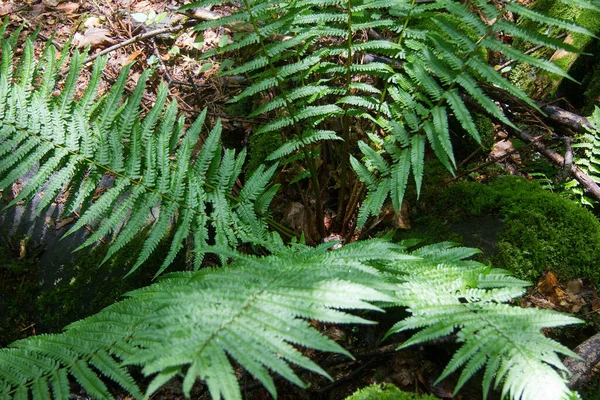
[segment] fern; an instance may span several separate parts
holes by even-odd
[[[78,102],[73,99],[75,84],[80,73],[83,56],[76,51],[73,55],[62,93],[56,97],[49,95],[62,64],[55,62],[55,50],[48,46],[38,64],[31,56],[32,45],[29,39],[17,68],[13,64],[11,43],[2,41],[2,69],[0,73],[0,190],[4,190],[31,170],[33,174],[19,194],[9,205],[30,199],[43,189],[44,195],[37,209],[38,215],[62,192],[69,192],[65,213],[80,210],[81,216],[67,234],[92,224],[96,230],[79,248],[86,247],[105,237],[113,237],[106,259],[122,248],[145,226],[150,225],[149,234],[131,271],[137,269],[153,252],[160,240],[172,235],[170,249],[158,275],[174,260],[188,234],[195,237],[197,256],[193,265],[198,268],[202,259],[200,251],[210,243],[209,226],[215,229],[214,240],[220,245],[235,248],[240,240],[258,243],[267,240],[265,214],[269,198],[263,197],[259,212],[252,203],[266,190],[276,169],[260,170],[248,179],[253,189],[242,190],[243,197],[238,199],[231,195],[231,190],[240,174],[246,153],[236,154],[229,150],[222,154],[220,141],[221,125],[218,121],[208,135],[200,152],[194,158],[193,151],[205,125],[206,111],[185,131],[182,118],[177,118],[177,105],[173,101],[163,110],[168,91],[164,85],[159,88],[156,103],[144,118],[139,119],[140,103],[149,71],[142,74],[129,97],[123,95],[130,67],[123,69],[109,94],[96,99],[97,86],[106,59],[100,59],[95,65],[88,87]],[[114,177],[114,182],[99,199],[93,200],[94,193],[104,176]],[[33,81],[33,76],[39,76],[41,81]]]
[[[327,247],[310,248],[303,246],[288,248],[282,245],[277,255],[260,258],[225,252],[239,260],[223,268],[171,274],[155,284],[128,294],[129,298],[107,308],[98,314],[70,325],[63,334],[37,336],[14,343],[11,348],[0,350],[0,398],[7,398],[40,394],[40,398],[50,398],[50,389],[56,398],[64,398],[69,392],[67,377],[72,377],[91,395],[97,398],[113,398],[102,378],[115,382],[136,398],[148,397],[170,378],[178,374],[183,376],[183,390],[187,397],[198,377],[206,381],[212,398],[242,399],[231,358],[256,378],[276,397],[275,386],[269,370],[302,387],[306,386],[291,368],[290,363],[327,377],[327,373],[296,349],[294,345],[350,355],[347,351],[331,340],[317,332],[305,319],[313,319],[331,323],[369,323],[365,319],[343,311],[356,309],[381,310],[371,302],[387,302],[393,299],[386,292],[392,287],[381,280],[377,271],[366,264],[368,260],[391,260],[409,257],[397,252],[400,246],[372,241],[348,246],[333,253],[327,251]],[[126,369],[130,365],[141,365],[143,373],[153,378],[144,394]]]
[[[565,369],[556,354],[574,355],[569,350],[542,335],[539,329],[581,322],[568,316],[534,309],[523,309],[502,304],[522,294],[527,283],[509,276],[506,272],[464,259],[478,250],[453,247],[447,243],[423,247],[411,253],[406,252],[406,245],[372,240],[351,244],[334,251],[327,251],[330,244],[312,248],[296,244],[289,247],[280,242],[274,255],[259,258],[224,252],[237,260],[223,268],[170,274],[153,285],[130,293],[129,298],[113,305],[93,316],[70,325],[62,334],[36,336],[13,343],[11,347],[0,351],[0,396],[10,398],[27,397],[29,392],[37,398],[64,398],[69,392],[68,379],[74,379],[91,395],[97,398],[113,398],[104,381],[110,379],[136,398],[149,397],[174,375],[183,376],[182,388],[187,397],[198,377],[205,381],[213,399],[242,399],[235,371],[230,360],[234,360],[265,386],[274,397],[277,393],[269,370],[300,386],[306,386],[291,368],[290,363],[327,377],[327,373],[292,345],[349,355],[342,347],[316,331],[305,319],[313,319],[330,323],[370,323],[361,317],[342,311],[360,309],[380,312],[382,304],[407,306],[413,316],[397,323],[387,334],[409,329],[422,329],[401,347],[446,336],[458,329],[458,341],[464,343],[439,379],[443,378],[465,364],[456,391],[479,369],[486,365],[484,380],[485,395],[492,380],[512,399],[538,399],[541,392],[545,399],[563,399],[569,394],[564,379],[558,372]],[[139,365],[151,381],[143,393],[128,372],[129,365]]]
[[[80,211],[81,217],[69,233],[91,224],[95,231],[82,246],[87,246],[104,237],[111,237],[107,259],[126,245],[146,225],[150,229],[132,271],[147,259],[162,239],[169,238],[171,248],[157,275],[171,265],[187,238],[194,246],[196,270],[206,252],[217,252],[225,267],[167,275],[155,284],[128,294],[129,298],[67,328],[63,334],[33,336],[0,351],[0,396],[7,398],[68,398],[70,380],[75,380],[94,398],[112,398],[106,381],[113,381],[137,399],[150,396],[175,375],[183,376],[183,391],[188,397],[198,377],[206,382],[212,398],[241,399],[234,361],[276,395],[271,371],[298,385],[305,386],[290,364],[327,376],[326,372],[294,347],[301,346],[348,355],[347,351],[315,331],[305,319],[336,323],[365,323],[369,321],[343,310],[372,310],[389,305],[406,306],[413,315],[389,331],[419,330],[405,346],[456,333],[461,346],[439,379],[463,367],[456,390],[483,367],[484,394],[492,384],[510,398],[533,399],[543,390],[546,399],[568,397],[559,356],[573,353],[542,335],[539,329],[580,322],[565,315],[510,307],[505,304],[523,293],[525,283],[491,267],[463,259],[475,253],[472,249],[456,248],[444,243],[406,252],[407,245],[365,240],[330,252],[326,244],[312,249],[298,243],[284,244],[278,235],[267,231],[268,207],[278,188],[270,183],[279,165],[259,166],[234,198],[231,193],[241,172],[246,153],[221,149],[219,121],[203,136],[206,111],[186,130],[174,102],[167,104],[168,88],[161,85],[155,105],[141,118],[139,106],[149,72],[143,74],[129,96],[124,95],[129,67],[124,69],[107,95],[96,96],[105,58],[95,63],[88,88],[77,101],[73,91],[84,57],[75,51],[58,97],[51,93],[68,58],[66,52],[57,60],[55,48],[47,46],[39,62],[33,57],[33,37],[27,38],[18,64],[12,61],[19,31],[3,41],[0,69],[0,191],[30,172],[32,177],[11,205],[45,191],[38,213],[62,192],[69,192],[64,212]],[[259,56],[227,73],[249,75],[251,85],[232,100],[236,101],[272,90],[277,93],[253,114],[276,113],[276,119],[261,128],[264,135],[278,131],[288,141],[268,158],[274,160],[289,156],[306,161],[316,195],[320,193],[312,147],[324,140],[344,140],[341,163],[348,162],[368,189],[358,215],[359,226],[378,213],[388,199],[400,209],[411,174],[419,191],[422,184],[426,143],[449,170],[455,168],[449,122],[453,118],[477,141],[479,136],[464,100],[468,96],[495,117],[510,124],[479,82],[500,86],[534,108],[533,102],[484,61],[485,50],[503,51],[509,57],[552,71],[557,67],[511,48],[494,37],[507,26],[501,17],[508,9],[538,22],[562,27],[563,22],[525,11],[514,3],[473,0],[465,4],[444,0],[431,3],[334,0],[267,1],[241,1],[239,13],[199,25],[198,30],[223,24],[249,24],[253,32],[220,51],[236,51],[258,45]],[[263,246],[271,255],[260,258],[235,253],[240,241]],[[373,28],[393,37],[389,42],[363,40],[357,31]],[[141,390],[127,369],[134,364],[153,380]],[[570,47],[521,29],[518,37],[560,48]],[[355,117],[371,124],[363,137],[351,135]],[[342,119],[342,134],[319,126],[333,117]],[[92,198],[104,176],[114,181],[98,199]],[[356,143],[364,157],[351,157],[350,145]],[[364,53],[374,53],[379,61],[362,63]],[[596,7],[584,0],[565,0],[570,3]],[[204,6],[218,2],[210,0],[186,6]],[[272,41],[283,34],[288,40]]]
[[[573,143],[571,147],[581,149],[578,156],[574,157],[575,164],[580,168],[592,179],[600,184],[600,108],[596,107],[592,115],[587,118],[591,126],[590,128],[586,128],[587,132],[577,138],[577,142]],[[589,206],[593,206],[597,201],[587,196],[576,180],[572,180],[565,185],[568,193],[573,193],[578,197],[582,204]]]
[[[556,354],[577,357],[571,350],[543,336],[540,330],[546,327],[555,327],[582,322],[574,318],[547,310],[514,308],[504,304],[523,294],[528,283],[515,278],[501,270],[463,259],[474,254],[477,250],[453,247],[448,242],[423,247],[412,253],[423,258],[421,262],[408,261],[392,262],[389,268],[390,275],[394,277],[398,274],[406,281],[399,284],[396,293],[400,304],[408,307],[413,315],[394,325],[387,335],[407,330],[418,330],[401,348],[443,337],[456,332],[458,341],[461,346],[439,377],[438,382],[462,367],[454,393],[458,392],[465,382],[480,370],[484,368],[483,393],[486,399],[492,384],[495,389],[503,384],[502,395],[514,399],[567,399],[571,394],[561,374],[568,372]]]
[[[395,168],[404,175],[413,175],[419,192],[423,174],[423,137],[450,172],[455,166],[450,136],[449,118],[455,118],[466,132],[479,142],[480,136],[462,96],[468,96],[495,118],[510,126],[511,122],[478,82],[484,81],[503,88],[532,107],[537,108],[525,93],[512,85],[485,62],[486,50],[497,51],[516,61],[527,63],[564,76],[565,72],[547,61],[537,59],[505,44],[496,37],[501,32],[512,32],[523,40],[569,51],[573,50],[571,45],[503,19],[504,14],[510,12],[541,24],[570,29],[591,36],[587,29],[571,27],[572,23],[548,17],[514,2],[497,2],[474,0],[462,4],[449,0],[422,3],[418,2],[360,1],[343,0],[320,2],[307,0],[275,2],[263,1],[239,2],[240,10],[232,16],[224,17],[221,22],[235,20],[253,25],[252,40],[244,38],[219,50],[223,52],[258,46],[260,56],[234,69],[230,73],[251,73],[251,85],[233,101],[277,88],[278,93],[252,115],[280,110],[284,115],[260,128],[259,133],[279,132],[286,136],[285,129],[294,125],[294,143],[301,143],[304,129],[319,129],[316,124],[341,115],[344,122],[340,135],[346,143],[342,155],[352,146],[351,118],[365,118],[372,122],[372,133],[380,137],[390,136],[392,124],[408,130],[408,140],[401,142],[391,140],[381,156],[397,163],[396,154],[409,149],[411,162]],[[363,217],[359,216],[359,226],[366,222],[364,215],[375,215],[382,191],[379,187],[367,184],[380,192],[368,192],[362,205]],[[368,29],[397,33],[395,37],[385,40],[360,40],[355,33]],[[366,55],[391,57],[390,63],[361,62]],[[401,205],[404,188],[390,193],[395,209]],[[219,3],[216,0],[191,3],[183,9]],[[342,156],[341,188],[345,187],[345,166],[348,160]],[[199,24],[196,28],[200,30],[216,26],[220,20]],[[270,41],[273,34],[290,38],[282,43]],[[383,82],[384,90],[377,89],[372,83]],[[300,150],[296,145],[282,149],[282,155],[290,149]],[[382,180],[388,175],[386,171],[378,170]],[[339,105],[343,109],[329,108],[326,104]],[[318,46],[319,42],[332,43],[326,47]],[[344,202],[343,188],[338,201]],[[319,101],[319,106],[307,105]],[[583,0],[589,8],[594,5]]]

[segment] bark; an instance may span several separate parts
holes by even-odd
[[[516,135],[527,143],[532,143],[532,146],[539,152],[559,167],[563,167],[565,163],[564,157],[553,150],[549,149],[541,142],[539,137],[534,137],[526,131],[514,131],[515,136]],[[582,186],[587,193],[596,199],[600,201],[600,188],[591,178],[575,165],[571,165],[570,173]]]
[[[539,102],[536,102],[537,104],[546,115],[548,122],[554,125],[558,125],[560,127],[564,127],[578,133],[582,133],[586,132],[586,128],[592,129],[590,122],[586,118],[553,105],[545,105]]]
[[[576,359],[568,356],[564,361],[565,366],[571,371],[572,375],[569,381],[569,387],[572,389],[576,389],[581,387],[594,377],[593,367],[600,362],[600,332],[585,341],[574,349],[574,352],[584,359],[582,360]]]

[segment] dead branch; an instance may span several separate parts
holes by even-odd
[[[540,137],[535,137],[529,134],[528,130],[521,131],[515,130],[511,132],[527,143],[531,143],[534,149],[543,155],[554,164],[562,168],[565,164],[565,160],[563,156],[548,148],[541,142]],[[571,165],[570,172],[573,177],[579,182],[587,193],[596,199],[600,201],[600,187],[584,172],[575,165]]]
[[[567,128],[575,132],[580,133],[586,132],[586,128],[591,129],[592,127],[590,123],[586,118],[574,113],[565,110],[559,107],[551,105],[545,105],[544,103],[536,102],[536,103],[546,115],[546,118],[549,123]]]
[[[599,332],[582,343],[574,349],[575,353],[582,358],[582,360],[568,357],[564,360],[564,365],[571,371],[572,375],[569,381],[569,387],[573,389],[580,388],[586,383],[594,377],[594,368],[600,361],[600,334]]]
[[[137,42],[163,34],[177,32],[183,28],[182,24],[170,27],[158,29],[139,34],[129,39],[109,47],[103,50],[98,53],[88,57],[84,60],[84,64],[90,63],[92,61],[101,56],[109,53],[118,49]]]

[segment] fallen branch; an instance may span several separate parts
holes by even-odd
[[[569,387],[572,389],[576,389],[581,387],[593,378],[595,374],[593,370],[594,366],[600,362],[600,333],[598,333],[588,339],[574,349],[575,353],[583,359],[578,359],[567,357],[564,361],[564,365],[571,371],[572,375],[569,381]]]
[[[544,156],[556,165],[562,168],[565,164],[565,160],[563,156],[548,148],[541,142],[540,137],[534,137],[525,130],[523,131],[514,130],[513,133],[527,143],[531,143],[533,148]],[[582,186],[587,193],[596,199],[600,201],[600,187],[584,172],[575,165],[573,164],[570,169],[571,174]]]
[[[163,34],[177,32],[183,28],[182,24],[170,27],[158,29],[139,34],[129,39],[109,47],[93,55],[86,58],[83,63],[86,64],[92,61],[101,56],[109,53],[118,49],[145,39],[151,38]]]
[[[546,115],[548,122],[557,125],[568,128],[575,132],[580,133],[586,132],[586,128],[592,128],[591,124],[586,118],[553,105],[545,105],[545,103],[537,102],[536,103]]]

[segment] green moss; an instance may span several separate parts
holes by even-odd
[[[481,138],[481,142],[485,143],[493,138],[495,134],[493,121],[488,116],[478,113],[472,113],[474,123]]]
[[[488,185],[474,182],[458,183],[446,189],[428,193],[429,214],[448,224],[459,224],[472,218],[495,215],[504,223],[497,240],[496,254],[491,258],[496,266],[509,269],[522,279],[535,280],[547,269],[552,270],[561,279],[567,280],[577,278],[589,279],[593,284],[600,283],[600,270],[597,266],[600,259],[600,223],[591,212],[577,204],[556,194],[544,191],[537,184],[518,177],[505,176],[497,179]]]
[[[273,152],[279,148],[283,143],[281,136],[273,133],[268,133],[266,134],[254,135],[250,136],[249,142],[249,159],[246,168],[246,172],[249,174],[258,168],[261,164],[265,163],[266,158]]]
[[[584,95],[584,104],[583,115],[590,115],[594,110],[597,101],[600,97],[600,57],[596,57],[597,59],[597,63],[590,73],[588,73],[586,77],[582,83],[582,87],[586,88]]]
[[[522,64],[514,67],[509,78],[511,82],[522,89],[535,98],[542,98],[553,95],[565,79],[561,76],[543,71]],[[539,0],[531,7],[552,17],[574,22],[595,34],[600,33],[600,13],[590,10],[585,10],[554,0]],[[579,59],[579,54],[556,51],[548,48],[532,53],[535,57],[548,59],[552,56],[552,61],[563,70],[569,72]],[[569,33],[570,44],[583,52],[594,39],[589,36],[577,33]],[[535,29],[542,34],[547,34],[548,27],[525,19],[519,22],[524,28]],[[517,38],[512,45],[522,50],[528,50],[532,45]],[[556,36],[563,32],[554,28],[551,35]]]
[[[394,385],[389,383],[384,383],[382,384],[374,384],[360,389],[350,396],[345,399],[348,400],[420,400],[436,400],[439,398],[432,395],[423,395],[421,396],[416,393],[404,392],[399,389]]]

